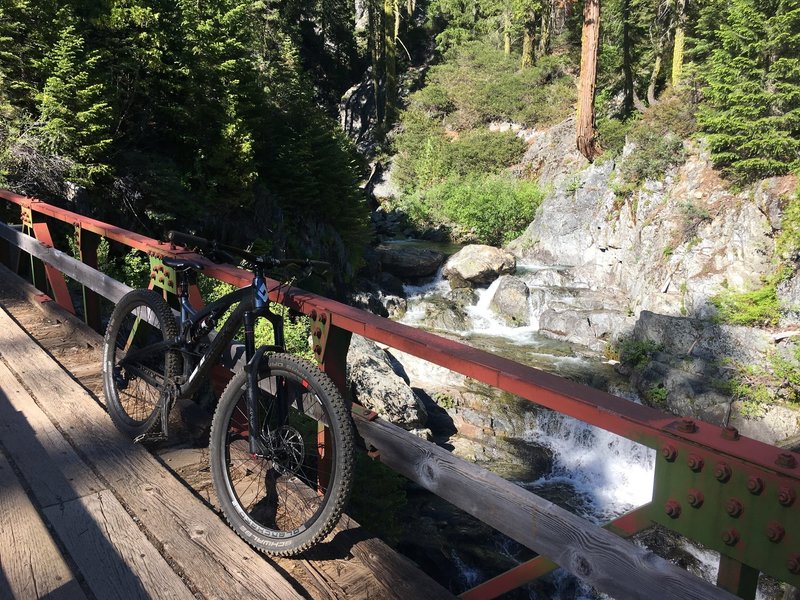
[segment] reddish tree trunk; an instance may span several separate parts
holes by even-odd
[[[578,98],[576,139],[578,149],[590,162],[601,152],[597,143],[594,116],[594,108],[597,68],[597,57],[599,41],[600,13],[600,0],[586,0],[582,32],[581,63]]]

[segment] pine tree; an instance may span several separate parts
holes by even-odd
[[[69,176],[82,185],[90,184],[100,176],[109,172],[105,154],[111,142],[110,125],[111,110],[106,100],[106,89],[96,71],[99,58],[96,52],[85,52],[85,41],[63,10],[62,18],[67,24],[62,28],[58,39],[49,55],[43,62],[43,69],[48,75],[42,90],[37,96],[41,133],[45,142],[44,147],[52,153],[64,156],[74,162]]]
[[[800,0],[784,0],[764,3],[751,0],[734,0],[729,4],[728,16],[715,33],[716,46],[708,59],[708,85],[705,90],[706,104],[699,117],[700,124],[707,133],[715,164],[734,179],[743,180],[785,173],[800,166]]]

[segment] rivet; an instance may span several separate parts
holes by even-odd
[[[758,495],[762,492],[764,488],[764,484],[762,479],[758,477],[754,476],[749,478],[746,485],[748,490],[751,494]]]
[[[732,528],[727,530],[723,531],[722,535],[722,539],[725,544],[730,546],[734,546],[740,539],[738,531]]]
[[[703,505],[704,499],[704,494],[699,490],[693,488],[688,491],[688,501],[690,505],[694,508],[698,508]]]
[[[322,349],[320,345],[315,345],[314,348],[314,353],[318,355],[321,355]]]
[[[786,565],[789,571],[794,574],[800,574],[800,554],[792,553],[789,557],[787,561]]]
[[[738,518],[742,514],[743,510],[743,506],[741,502],[735,498],[730,498],[726,504],[726,511],[731,517]]]
[[[702,457],[696,454],[692,453],[687,458],[687,464],[691,470],[695,472],[699,472],[703,469],[704,461]]]
[[[677,426],[678,430],[684,432],[689,433],[693,433],[697,431],[697,426],[693,420],[688,418],[682,418],[679,422]]]
[[[796,498],[796,494],[794,489],[787,486],[781,486],[778,493],[778,497],[779,503],[783,506],[787,507],[792,505]]]
[[[783,467],[788,468],[792,468],[796,467],[797,462],[795,457],[792,453],[788,452],[783,452],[778,455],[776,462],[777,465]]]
[[[666,445],[662,447],[661,452],[662,456],[669,462],[673,462],[677,456],[677,451],[675,447],[671,445]]]
[[[729,426],[722,429],[722,437],[725,439],[735,441],[739,439],[739,434],[738,429],[734,427]]]
[[[318,339],[320,339],[322,336],[322,332],[320,328],[315,328],[313,332],[313,335]]]
[[[159,275],[158,277],[158,281],[161,283],[163,283],[165,280],[165,276],[163,275]]]
[[[156,273],[155,271],[151,271],[150,274],[150,279],[155,279],[156,275]]]
[[[316,310],[312,310],[309,315],[312,321],[318,320],[317,319],[317,312]]]
[[[324,313],[323,312],[320,316],[320,322],[324,325],[327,321],[327,315]]]
[[[717,463],[714,470],[714,475],[717,480],[723,483],[727,482],[730,478],[732,473],[730,467],[725,463]]]
[[[681,506],[679,502],[673,499],[669,499],[665,504],[664,508],[666,515],[673,519],[679,517],[681,513]]]
[[[774,543],[779,543],[783,538],[785,534],[785,529],[780,523],[773,521],[768,524],[766,533],[769,540]]]

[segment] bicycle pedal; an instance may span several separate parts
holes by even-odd
[[[138,444],[149,442],[156,442],[165,441],[168,437],[161,432],[156,433],[148,432],[135,437],[133,441]]]

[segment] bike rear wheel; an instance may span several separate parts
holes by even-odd
[[[271,555],[290,556],[303,552],[323,539],[338,522],[352,487],[353,471],[353,436],[352,425],[342,399],[329,377],[308,361],[280,353],[266,356],[258,378],[257,431],[250,432],[247,393],[247,377],[245,371],[236,375],[226,387],[213,418],[210,445],[210,456],[213,484],[222,509],[230,525],[243,539],[256,548]],[[260,453],[250,454],[250,435],[257,435]]]
[[[108,324],[104,342],[102,375],[109,414],[116,426],[127,435],[134,437],[147,433],[158,423],[162,403],[167,401],[167,388],[170,382],[181,370],[181,356],[177,350],[167,348],[161,343],[177,338],[177,327],[174,316],[165,301],[156,292],[149,290],[134,290],[122,297],[115,307]],[[147,352],[148,347],[153,347],[155,351]]]

